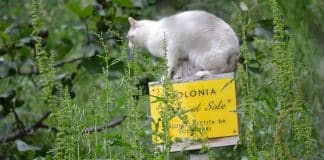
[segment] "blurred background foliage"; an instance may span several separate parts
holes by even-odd
[[[248,22],[247,33],[248,50],[252,58],[248,66],[256,90],[256,94],[265,99],[271,99],[271,92],[276,89],[271,86],[272,67],[271,63],[273,26],[270,5],[267,0],[239,0],[227,1],[203,0],[199,1],[191,0],[61,0],[51,1],[39,0],[38,4],[41,21],[41,30],[38,35],[43,38],[42,44],[46,51],[55,55],[56,80],[63,86],[67,87],[73,102],[85,116],[75,121],[81,128],[116,118],[126,113],[127,107],[124,103],[128,98],[122,82],[128,62],[127,57],[127,44],[125,39],[129,26],[127,19],[129,15],[137,19],[158,19],[181,11],[198,9],[208,11],[222,18],[232,26],[240,38],[241,36],[241,25],[238,15],[243,14],[243,22]],[[23,126],[31,126],[48,108],[39,97],[41,96],[37,65],[35,61],[35,38],[32,34],[31,15],[31,0],[0,0],[0,137],[5,137],[21,129],[21,124],[15,115],[23,122]],[[296,0],[278,1],[283,11],[283,18],[285,30],[293,39],[298,62],[296,67],[301,78],[303,95],[312,115],[314,142],[314,159],[324,159],[324,128],[322,124],[324,109],[324,38],[324,9],[323,11],[324,1],[316,0],[300,1]],[[0,159],[32,159],[36,157],[44,157],[52,147],[55,137],[51,129],[44,130],[40,129],[32,135],[21,138],[15,141],[0,144]],[[137,54],[137,75],[139,80],[135,85],[145,87],[148,81],[154,81],[159,79],[159,60],[151,57],[144,51],[139,51],[145,53]],[[106,77],[102,72],[106,62],[99,56],[105,54],[96,35],[101,32],[105,43],[108,47],[111,66],[109,70],[110,88],[113,92],[114,103],[105,114],[100,114],[95,108],[104,96],[104,84]],[[246,159],[245,155],[240,148],[245,148],[239,144],[234,150],[232,146],[215,149],[213,156],[217,159]],[[144,137],[150,134],[148,106],[148,96],[143,95],[139,101],[140,106],[139,112],[142,117],[143,143],[152,143]],[[109,131],[111,144],[127,148],[127,144],[118,134],[124,131],[125,126],[120,126]],[[93,137],[83,141],[84,145],[83,152],[89,152],[86,143],[94,144]],[[187,152],[173,154],[175,159],[187,156]],[[267,110],[261,107],[258,114],[266,114]],[[262,121],[262,115],[258,125],[266,125],[267,121]],[[266,101],[260,101],[260,106],[265,105]],[[100,151],[100,147],[92,149]],[[148,153],[152,151],[147,146]],[[96,118],[88,115],[95,114]],[[266,134],[263,130],[259,134]]]

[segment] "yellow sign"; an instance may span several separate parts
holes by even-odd
[[[238,120],[236,102],[235,82],[233,78],[220,78],[222,79],[202,80],[198,81],[177,83],[173,84],[173,88],[175,91],[181,109],[186,111],[185,114],[190,125],[184,124],[182,119],[178,117],[175,117],[170,120],[169,127],[169,133],[172,139],[179,138],[190,139],[197,138],[197,135],[192,133],[192,125],[197,126],[200,134],[198,137],[203,138],[203,137],[212,138],[220,137],[235,136],[239,134],[238,127]],[[157,98],[162,96],[163,92],[163,89],[161,85],[150,85],[149,91],[150,95],[151,116],[153,117],[154,122],[157,122],[160,116],[162,102],[157,100]],[[153,141],[156,143],[162,143],[161,139],[153,135]],[[151,130],[156,131],[156,126],[153,122]],[[162,130],[159,127],[159,132]]]

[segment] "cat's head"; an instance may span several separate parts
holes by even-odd
[[[130,48],[133,48],[135,46],[140,47],[144,47],[145,44],[147,39],[147,29],[144,21],[135,20],[134,18],[130,17],[129,16],[128,20],[130,24],[130,28],[128,32],[127,37],[129,41],[128,45],[129,45]]]

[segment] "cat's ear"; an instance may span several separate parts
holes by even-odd
[[[131,26],[131,28],[137,28],[138,26],[138,21],[131,17],[128,17],[128,20]]]

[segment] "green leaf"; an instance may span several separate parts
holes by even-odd
[[[91,56],[93,57],[85,58],[83,59],[82,64],[89,73],[94,74],[101,73],[102,71],[102,69],[105,65],[104,61],[100,58],[97,56]]]
[[[93,7],[89,5],[88,6],[82,9],[81,19],[82,18],[86,18],[92,15],[93,11]]]
[[[66,6],[67,8],[79,16],[80,19],[85,19],[92,15],[93,11],[93,7],[90,5],[86,6],[85,8],[81,8],[80,4],[79,6],[79,1],[73,1],[69,3]]]
[[[134,6],[133,2],[130,0],[112,0],[113,2],[119,6],[129,8],[133,8]]]
[[[4,21],[0,20],[0,31],[4,31],[6,28],[10,26],[10,24]]]
[[[95,44],[92,43],[88,45],[82,47],[83,52],[84,50],[84,55],[87,57],[91,57],[95,55],[100,49],[100,46],[99,46]]]
[[[79,15],[83,14],[81,13],[81,9],[78,3],[76,2],[78,1],[72,1],[65,6],[71,11],[78,15]]]
[[[0,31],[0,36],[3,40],[8,41],[10,42],[11,40],[8,34],[5,33]]]
[[[114,16],[112,20],[114,24],[121,24],[127,26],[128,24],[128,18],[127,17],[115,16],[115,18]]]
[[[73,47],[73,43],[71,39],[67,38],[62,38],[58,43],[55,50],[57,53],[56,58],[59,59],[59,60],[64,58],[70,51]]]

